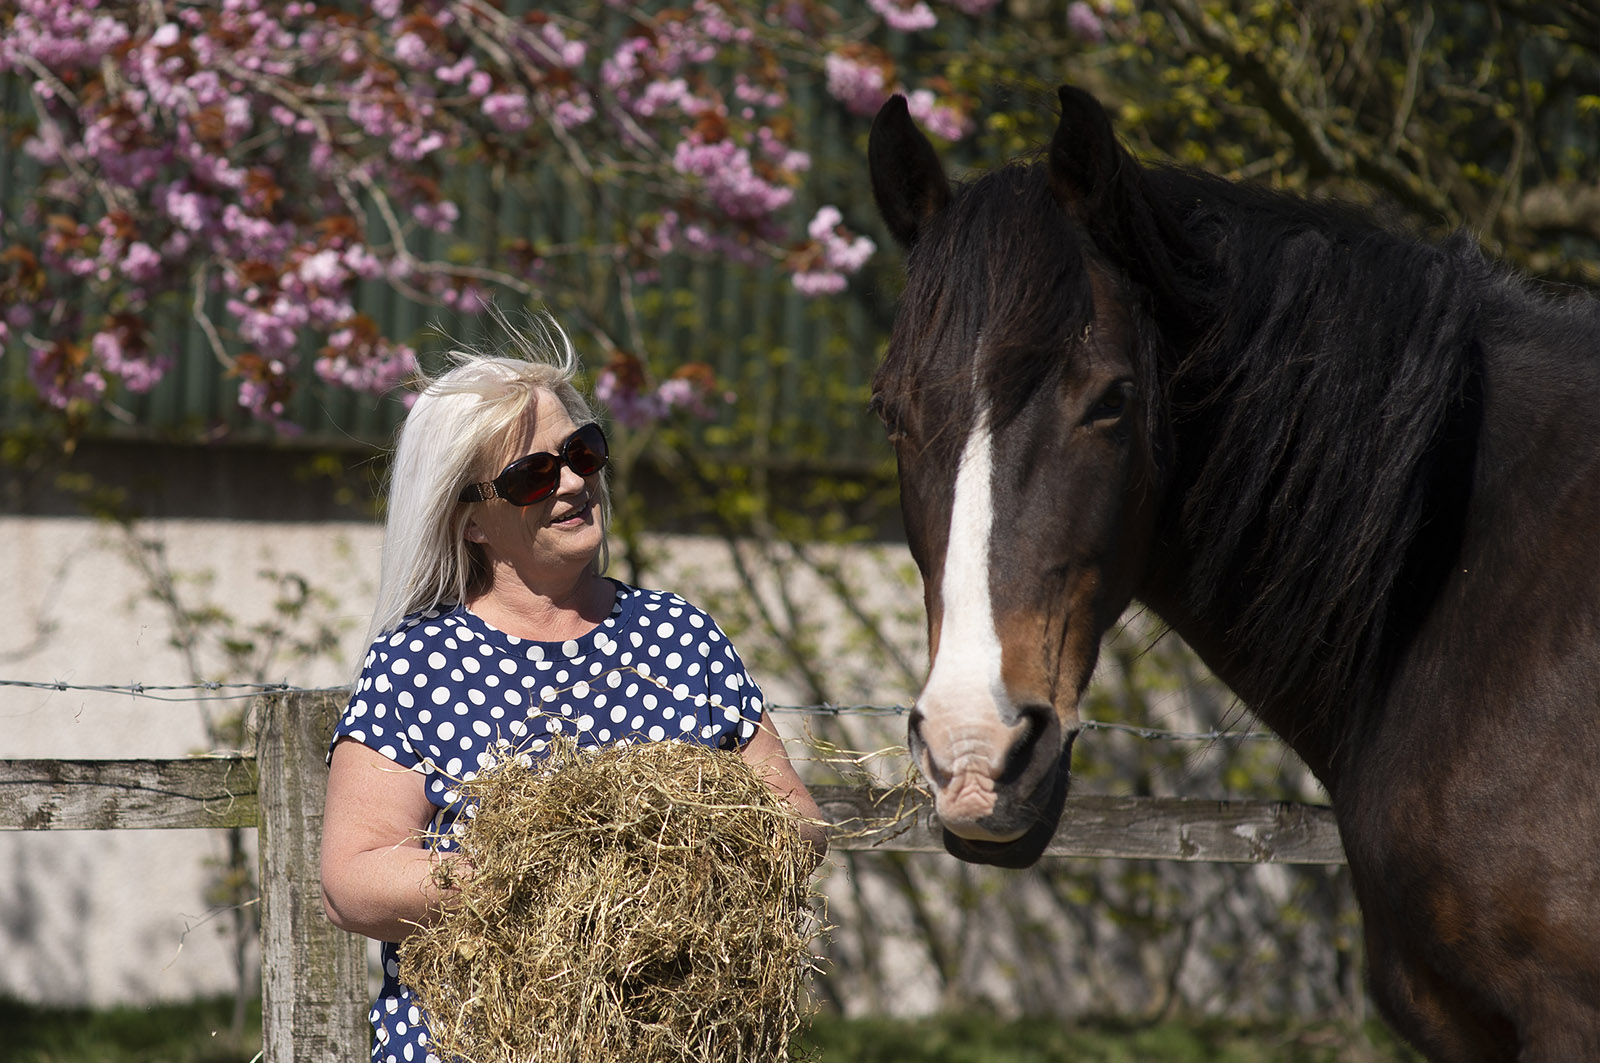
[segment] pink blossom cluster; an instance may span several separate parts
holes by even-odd
[[[768,217],[792,201],[794,193],[792,188],[765,178],[757,172],[749,149],[729,139],[705,142],[693,133],[689,138],[679,142],[674,153],[673,164],[679,173],[699,179],[711,204],[728,217],[736,220],[752,222]]]
[[[937,18],[924,0],[867,0],[868,6],[882,17],[887,25],[898,31],[909,33],[932,28],[937,24]]]
[[[685,250],[747,256],[760,240],[771,240],[780,231],[775,217],[794,199],[794,189],[810,166],[810,154],[794,146],[773,120],[788,103],[787,83],[770,64],[755,62],[734,71],[731,93],[724,93],[702,70],[721,55],[741,53],[756,43],[759,13],[746,11],[741,23],[737,5],[698,0],[687,10],[664,13],[650,24],[649,31],[623,40],[601,63],[601,85],[634,125],[625,133],[643,147],[652,142],[673,146],[662,154],[682,181],[681,203],[664,212],[655,247],[664,253]]]
[[[230,274],[226,286],[237,293],[225,303],[236,322],[237,333],[255,353],[292,368],[301,336],[310,333],[327,333],[356,314],[352,300],[355,281],[379,276],[384,266],[364,244],[346,242],[336,235],[321,244],[296,248],[284,257],[288,268],[276,277],[257,280],[248,274]],[[393,376],[409,374],[414,362],[406,363],[407,349],[372,342],[362,362],[371,359],[373,350],[392,351],[401,364],[396,371],[380,367],[366,373],[321,374],[326,379],[337,379],[346,386],[379,393],[394,385],[375,386]]]
[[[881,49],[867,49],[856,46],[828,54],[823,62],[827,89],[832,96],[842,102],[852,113],[863,116],[873,116],[891,94],[890,87],[894,64]]]
[[[465,104],[441,99],[439,90],[454,74],[403,73],[444,43],[439,31],[452,17],[407,17],[405,30],[376,43],[366,26],[329,18],[311,3],[231,0],[217,7],[107,0],[68,5],[21,0],[12,14],[0,13],[0,70],[31,77],[39,120],[26,150],[48,171],[37,203],[5,239],[26,246],[25,229],[36,228],[33,281],[25,292],[30,310],[47,313],[57,334],[79,333],[77,339],[23,335],[40,395],[57,407],[109,397],[113,386],[147,391],[172,364],[172,352],[155,353],[128,343],[162,295],[198,284],[220,294],[226,317],[210,330],[240,385],[240,404],[269,420],[282,420],[303,338],[327,333],[352,315],[357,282],[399,274],[408,228],[368,231],[368,214],[382,213],[434,231],[451,231],[460,213],[416,167],[466,140]],[[384,340],[320,367],[325,378],[366,390],[391,388],[415,361],[409,347]],[[139,327],[107,330],[72,313],[84,291]],[[547,26],[540,39],[558,61],[581,61],[581,48]],[[441,66],[472,73],[478,61],[469,56]]]
[[[792,282],[797,290],[808,296],[837,294],[845,289],[848,276],[860,270],[877,248],[869,237],[852,235],[843,225],[843,217],[839,208],[830,205],[820,208],[807,227],[811,241],[801,253],[802,266],[793,271]]]
[[[947,100],[942,100],[929,89],[916,89],[907,95],[908,111],[927,132],[950,141],[960,140],[971,131],[971,120],[964,108]]]
[[[9,70],[29,59],[57,72],[91,69],[128,38],[128,27],[114,15],[103,13],[97,0],[68,4],[53,0],[15,0],[16,9],[9,32],[0,36],[0,64]]]
[[[173,360],[170,352],[157,352],[152,350],[144,333],[142,321],[132,316],[121,315],[108,319],[99,331],[94,333],[90,345],[92,357],[104,371],[118,377],[129,390],[140,393],[149,391],[172,366]]]
[[[235,360],[234,371],[239,381],[238,404],[260,420],[272,425],[285,434],[293,434],[300,429],[288,418],[288,402],[294,391],[294,383],[290,373],[291,365],[280,359],[265,359],[248,352]]]
[[[779,264],[808,295],[838,292],[874,251],[833,206],[808,219],[795,207],[813,165],[791,83],[806,70],[820,69],[829,93],[854,115],[872,115],[892,91],[906,92],[914,114],[932,134],[955,140],[971,129],[970,104],[940,81],[889,60],[887,33],[922,33],[938,21],[928,0],[685,0],[669,6],[610,0],[523,7],[473,0],[383,0],[333,7],[308,0],[16,0],[0,5],[0,72],[27,81],[35,114],[26,149],[43,173],[29,209],[0,220],[0,345],[27,351],[37,392],[56,407],[101,403],[155,386],[177,354],[159,349],[149,324],[159,304],[191,306],[213,350],[238,383],[240,404],[261,419],[287,428],[304,352],[317,351],[310,369],[327,384],[380,394],[412,374],[418,354],[404,338],[386,336],[360,311],[364,288],[376,283],[461,314],[482,312],[498,295],[551,303],[592,282],[595,262],[626,273],[629,284],[649,283],[663,257],[684,254]],[[639,220],[630,232],[497,232],[491,245],[476,245],[489,205],[463,199],[463,174],[482,175],[499,199],[526,197],[534,226],[563,213],[528,176],[555,171],[578,178],[564,187],[586,189]],[[600,374],[619,420],[712,408],[721,395],[706,377],[680,374],[654,383],[641,354],[634,376]],[[985,16],[998,0],[949,0],[941,15]],[[1074,31],[1087,35],[1102,8],[1073,4]]]
[[[617,102],[635,117],[648,120],[669,111],[693,118],[715,107],[714,98],[697,96],[690,88],[687,76],[716,57],[717,45],[708,35],[698,32],[693,15],[681,18],[662,19],[652,28],[653,32],[629,38],[621,43],[601,64],[601,84]]]
[[[643,428],[666,417],[669,411],[667,405],[655,391],[631,390],[625,387],[616,372],[608,368],[602,370],[596,375],[594,392],[596,400],[607,409],[614,423],[633,429]]]
[[[321,379],[353,390],[382,395],[401,386],[417,371],[416,351],[409,346],[395,343],[381,335],[372,319],[364,315],[353,315],[328,334],[328,340],[316,362],[316,372]]]
[[[579,38],[569,37],[562,26],[552,21],[546,21],[525,41],[523,50],[548,71],[536,81],[547,99],[551,123],[563,131],[570,131],[591,122],[597,115],[596,102],[589,87],[576,74],[584,66],[590,53],[590,43]]]
[[[640,429],[667,418],[679,410],[703,419],[713,416],[718,402],[728,403],[734,400],[732,393],[721,390],[710,367],[702,363],[690,363],[681,367],[669,377],[652,387],[639,359],[624,352],[616,352],[595,378],[595,398],[608,409],[615,423],[631,429]]]
[[[686,218],[677,211],[669,209],[663,212],[654,232],[653,248],[663,255],[683,251],[724,258],[742,264],[753,264],[759,261],[760,255],[754,243],[747,234],[726,232],[692,216]]]
[[[943,98],[927,87],[910,89],[896,82],[896,66],[889,54],[876,46],[850,42],[824,57],[823,67],[827,91],[853,114],[871,117],[894,92],[906,95],[910,112],[927,131],[947,140],[958,140],[970,133],[971,123],[965,103],[953,98]]]
[[[1074,0],[1067,9],[1068,28],[1081,40],[1090,43],[1096,44],[1106,40],[1107,33],[1104,22],[1106,11],[1083,0]]]
[[[43,401],[58,409],[66,409],[74,402],[82,400],[93,402],[101,399],[108,389],[104,375],[89,359],[88,354],[81,345],[58,343],[36,346],[29,361],[29,378]]]

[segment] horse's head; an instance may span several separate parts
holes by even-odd
[[[1114,186],[1137,167],[1117,144],[1100,105],[1085,94],[1063,89],[1064,114],[1046,165],[1004,167],[955,190],[898,96],[885,105],[875,120],[868,153],[879,212],[907,253],[907,281],[886,358],[874,381],[874,403],[896,447],[908,543],[923,575],[933,663],[910,719],[910,744],[919,768],[933,787],[948,850],[964,859],[1014,867],[1033,863],[1054,833],[1066,793],[1080,697],[1094,669],[1101,637],[1129,602],[1149,537],[1157,491],[1150,455],[1148,340],[1121,292],[1125,282],[1091,237],[1122,194]]]

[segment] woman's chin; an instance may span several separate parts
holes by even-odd
[[[542,528],[538,538],[547,551],[563,562],[588,564],[599,554],[603,541],[602,531],[597,522],[592,519],[573,519]]]

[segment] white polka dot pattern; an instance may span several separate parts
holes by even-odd
[[[454,847],[453,831],[464,814],[457,786],[497,755],[538,755],[555,735],[567,736],[586,746],[621,742],[679,740],[726,748],[739,748],[754,734],[763,713],[762,695],[732,645],[710,617],[674,594],[617,585],[617,598],[609,617],[582,639],[539,643],[503,633],[461,607],[417,613],[374,642],[333,741],[348,737],[421,774],[428,800],[440,809],[433,823],[433,845],[444,851]],[[437,1060],[428,1049],[426,1024],[399,978],[396,947],[385,943],[383,985],[370,1015],[375,1029],[373,1060]]]

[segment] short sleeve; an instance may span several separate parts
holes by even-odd
[[[363,669],[334,732],[328,755],[331,761],[332,749],[341,738],[349,738],[373,749],[403,768],[418,769],[423,760],[413,742],[419,733],[417,691],[430,689],[428,653],[422,640],[415,637],[411,624],[377,639],[369,649]]]
[[[737,746],[741,748],[753,738],[761,723],[765,708],[764,698],[761,689],[749,672],[732,642],[714,621],[706,617],[707,629],[706,633],[708,684],[712,707],[720,709],[720,719],[713,719],[717,731],[735,738]]]

